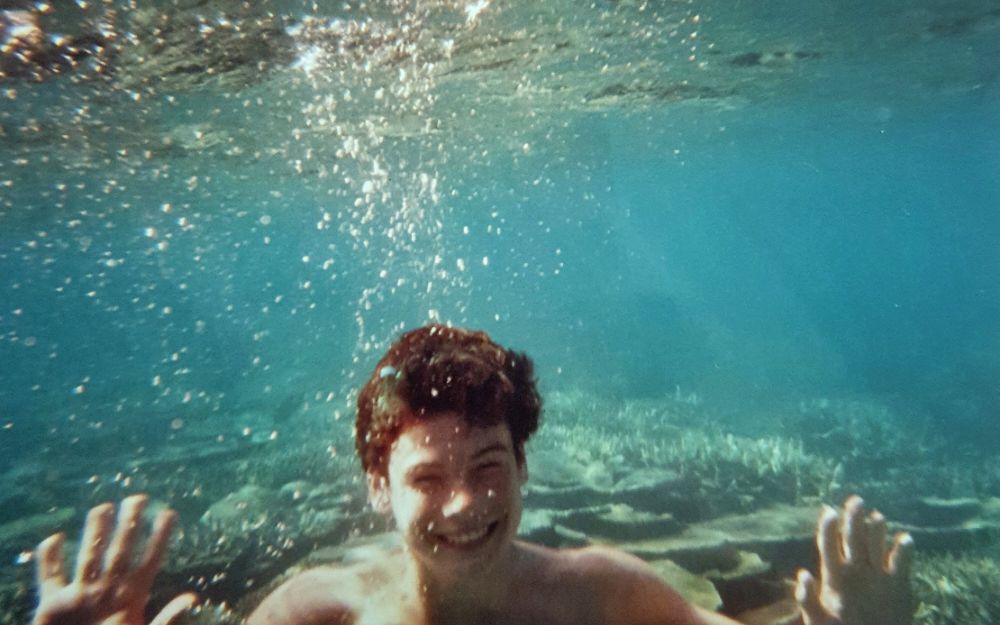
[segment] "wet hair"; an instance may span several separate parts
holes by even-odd
[[[355,429],[355,446],[365,472],[386,476],[390,448],[406,426],[416,422],[426,421],[443,412],[456,412],[471,426],[486,427],[501,423],[509,427],[517,460],[523,462],[523,444],[537,430],[541,408],[541,399],[536,387],[532,360],[524,354],[509,350],[493,342],[485,332],[432,324],[404,333],[389,349],[376,366],[374,372],[359,393]]]

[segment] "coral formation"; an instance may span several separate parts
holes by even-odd
[[[995,557],[945,554],[924,556],[917,559],[913,577],[915,590],[919,602],[914,625],[994,625],[1000,621],[1000,561]]]
[[[667,469],[677,474],[671,486],[677,495],[702,502],[700,517],[750,510],[773,503],[793,503],[827,495],[834,473],[835,463],[807,450],[799,440],[774,436],[752,439],[725,432],[696,404],[676,395],[654,400],[613,403],[580,394],[569,396],[555,393],[555,400],[549,402],[547,421],[538,442],[529,455],[533,483],[551,486],[568,483],[621,490],[628,485],[621,480],[634,480],[650,469]]]
[[[179,618],[175,623],[178,625],[238,625],[244,621],[224,603],[219,604],[210,602],[205,602]]]
[[[916,460],[893,426],[899,415],[876,403],[823,400],[800,405],[794,429],[762,431],[754,438],[730,432],[696,393],[678,391],[660,398],[637,401],[611,400],[581,392],[549,394],[545,424],[527,454],[531,478],[526,488],[521,536],[550,545],[611,544],[654,562],[667,558],[697,576],[700,586],[707,577],[730,607],[757,608],[746,596],[774,600],[782,578],[810,559],[817,503],[834,503],[846,487],[857,488],[913,533],[923,553],[915,577],[921,601],[918,625],[1000,622],[992,589],[1000,577],[995,559],[933,555],[936,550],[966,550],[1000,527],[999,504],[968,484],[956,495],[958,478],[946,477],[918,491],[906,492],[867,465],[866,453],[878,457],[882,466],[910,466],[917,475],[941,469]],[[0,532],[14,537],[1,546],[9,559],[27,551],[47,532],[70,528],[91,504],[143,488],[155,498],[151,510],[168,504],[180,512],[183,525],[155,590],[152,607],[187,589],[216,604],[190,617],[192,624],[236,622],[225,605],[250,606],[289,570],[343,557],[347,541],[389,528],[367,505],[364,483],[353,456],[336,450],[352,448],[346,430],[329,432],[298,410],[295,427],[272,437],[280,424],[268,413],[248,412],[239,416],[238,434],[219,437],[217,424],[190,422],[164,446],[150,448],[113,479],[104,475],[123,460],[112,461],[81,489],[80,471],[71,467],[49,479],[39,504],[7,517]],[[26,623],[33,602],[30,564],[0,571],[0,614],[6,623]],[[31,516],[51,498],[75,504],[56,516]]]
[[[886,513],[895,514],[894,507],[900,498],[907,498],[913,493],[949,499],[1000,496],[1000,463],[995,454],[956,444],[934,428],[931,417],[914,409],[901,400],[881,400],[873,398],[833,397],[803,400],[793,409],[782,411],[778,418],[782,434],[799,438],[806,452],[826,458],[836,464],[836,482],[830,490],[830,496],[862,491],[870,498],[880,500]]]

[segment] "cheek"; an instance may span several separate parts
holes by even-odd
[[[447,504],[447,497],[443,492],[427,493],[416,492],[410,494],[407,500],[407,510],[405,516],[405,525],[419,530],[427,527],[428,523],[433,523],[440,517],[442,508]]]
[[[518,483],[516,481],[516,476],[503,473],[498,473],[497,475],[491,476],[487,476],[483,481],[483,486],[489,499],[509,505],[511,497],[519,493]]]
[[[399,528],[402,529],[411,524],[422,515],[425,514],[428,504],[425,497],[418,492],[406,488],[397,490],[393,493],[392,506],[393,515]]]

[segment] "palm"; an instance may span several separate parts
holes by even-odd
[[[163,559],[174,520],[173,512],[166,511],[159,513],[144,554],[136,565],[132,564],[132,552],[140,526],[140,519],[147,502],[144,496],[129,497],[122,503],[116,528],[113,519],[114,508],[109,504],[97,506],[88,513],[73,580],[69,583],[63,569],[62,549],[64,538],[61,534],[50,537],[38,547],[38,582],[40,598],[34,621],[34,625],[143,625],[145,608],[153,581]],[[194,603],[195,596],[187,594],[177,598],[165,607],[151,625],[168,625]]]
[[[805,625],[911,625],[914,605],[909,579],[912,540],[907,534],[896,535],[892,549],[886,548],[886,526],[884,518],[877,511],[866,515],[861,498],[853,497],[846,503],[844,523],[835,511],[828,510],[821,516],[817,537],[821,563],[821,583],[819,589],[809,572],[801,571],[796,595],[800,605]]]

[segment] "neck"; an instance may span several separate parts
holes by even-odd
[[[519,551],[513,543],[493,563],[473,571],[435,571],[415,561],[418,588],[422,589],[422,600],[429,623],[437,624],[479,622],[489,622],[504,613],[510,605],[510,590],[519,558]]]

